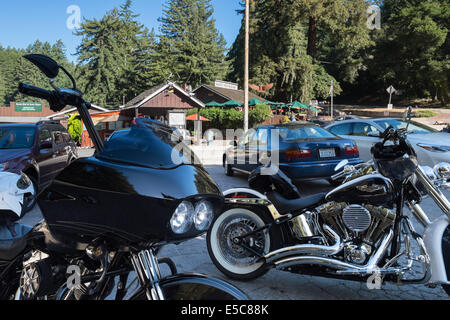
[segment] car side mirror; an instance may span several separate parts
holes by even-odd
[[[381,133],[377,131],[371,131],[373,132],[369,132],[368,135],[370,137],[382,138],[381,137]]]
[[[52,149],[53,147],[53,145],[51,141],[44,141],[40,144],[40,148],[41,150],[48,149]]]

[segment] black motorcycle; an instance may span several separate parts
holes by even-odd
[[[162,246],[173,243],[178,244],[205,233],[215,216],[219,214],[224,200],[217,186],[202,166],[195,165],[176,150],[181,141],[172,129],[158,122],[145,119],[135,119],[129,133],[112,139],[103,145],[89,114],[90,103],[83,99],[72,76],[52,59],[41,55],[24,56],[40,69],[49,79],[54,90],[50,91],[21,83],[18,89],[21,93],[48,101],[52,110],[57,113],[69,105],[76,107],[96,148],[96,154],[92,157],[78,160],[69,165],[37,199],[45,220],[31,228],[12,222],[10,217],[17,217],[17,211],[3,210],[0,215],[9,217],[8,222],[0,228],[0,234],[4,237],[0,243],[0,299],[9,299],[13,297],[20,300],[43,299],[86,300],[105,299],[116,289],[115,299],[121,300],[127,297],[132,300],[224,300],[247,299],[246,295],[229,283],[199,274],[178,274],[174,263],[168,258],[158,258],[157,254]],[[62,89],[55,86],[54,81],[60,70],[64,71],[73,82],[73,89]],[[23,175],[17,178],[17,190],[24,192],[11,192],[16,196],[28,192],[30,181]],[[127,292],[129,279],[135,273],[138,284],[136,292]],[[169,266],[172,275],[163,278],[160,267],[163,263]]]
[[[425,284],[431,286],[441,285],[450,295],[450,203],[439,188],[450,188],[450,164],[438,164],[434,169],[418,166],[416,152],[407,141],[407,128],[397,131],[389,127],[383,135],[384,141],[373,147],[373,161],[354,167],[348,167],[333,178],[344,183],[330,192],[302,198],[290,179],[280,171],[273,175],[263,175],[261,167],[253,172],[249,179],[250,188],[231,189],[223,193],[226,198],[223,213],[215,219],[207,237],[209,255],[219,270],[229,277],[238,280],[250,280],[262,275],[272,268],[295,273],[360,281],[391,282],[397,284]],[[446,215],[432,223],[419,204],[425,195],[430,195]],[[404,210],[405,205],[409,207],[412,213],[426,229],[424,236],[417,234]],[[419,279],[410,273],[416,264],[423,267],[423,277]],[[414,243],[419,250],[418,256],[412,248]],[[337,169],[343,170],[345,161]]]

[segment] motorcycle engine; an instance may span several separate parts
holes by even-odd
[[[393,225],[396,217],[395,213],[388,209],[371,205],[365,205],[331,202],[318,208],[317,210],[324,223],[328,225],[340,235],[344,243],[344,253],[345,259],[349,262],[357,264],[364,264],[373,251],[373,247],[385,230]]]
[[[39,251],[34,251],[23,263],[23,267],[20,279],[20,291],[23,299],[28,300],[33,300],[45,297],[54,294],[61,285],[62,284],[60,280],[64,278],[60,276],[64,274],[63,269],[61,266],[54,265],[47,254]]]

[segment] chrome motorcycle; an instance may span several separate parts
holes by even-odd
[[[176,151],[180,141],[170,128],[158,122],[145,119],[135,119],[130,131],[103,144],[96,130],[88,111],[90,104],[83,99],[72,76],[52,59],[41,55],[26,55],[27,59],[35,65],[48,77],[54,90],[50,91],[21,83],[18,89],[21,93],[48,101],[52,110],[57,113],[69,105],[76,107],[96,148],[96,154],[92,157],[78,160],[72,163],[59,174],[49,187],[39,195],[37,201],[44,217],[43,221],[31,228],[17,223],[25,196],[32,194],[31,181],[25,176],[0,174],[0,217],[6,217],[7,223],[0,225],[0,300],[14,297],[18,300],[52,299],[65,300],[98,300],[108,298],[116,288],[115,299],[146,300],[225,300],[248,299],[244,293],[229,283],[200,274],[179,274],[171,258],[158,258],[157,254],[162,247],[170,243],[178,244],[205,233],[215,216],[219,213],[224,200],[216,184],[202,167],[195,165]],[[63,89],[56,87],[54,81],[61,68],[73,82],[73,89]],[[160,265],[168,265],[171,275],[163,276]],[[130,275],[135,275],[135,281],[129,282]],[[179,162],[173,160],[174,153],[178,158]]]
[[[435,169],[419,167],[415,151],[406,139],[407,129],[397,130],[389,127],[383,135],[385,140],[372,148],[373,161],[353,167],[343,162],[338,166],[337,171],[345,169],[331,178],[344,183],[329,193],[300,198],[297,187],[280,171],[272,176],[261,175],[261,168],[252,173],[249,179],[250,189],[244,188],[228,190],[223,194],[227,197],[223,213],[215,219],[207,237],[208,252],[215,266],[228,277],[239,280],[250,280],[262,275],[272,268],[302,274],[360,281],[371,281],[377,276],[382,281],[398,284],[425,284],[431,286],[441,285],[450,295],[450,203],[440,189],[450,187],[450,165],[445,163],[436,166]],[[428,194],[446,214],[432,223],[419,204]],[[410,219],[404,210],[405,206],[409,207],[416,218],[426,229],[423,236],[416,232]],[[417,264],[423,268],[421,278],[411,277],[412,271]],[[420,250],[417,255],[413,245]]]

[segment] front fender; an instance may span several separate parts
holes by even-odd
[[[205,300],[250,300],[240,289],[227,282],[201,274],[179,274],[161,280],[160,285],[167,300],[186,300],[190,301]],[[141,289],[130,300],[147,300],[145,290]]]
[[[436,220],[427,228],[423,239],[430,258],[431,276],[430,283],[435,284],[450,284],[450,226],[449,228],[450,220],[447,216],[443,216]]]

